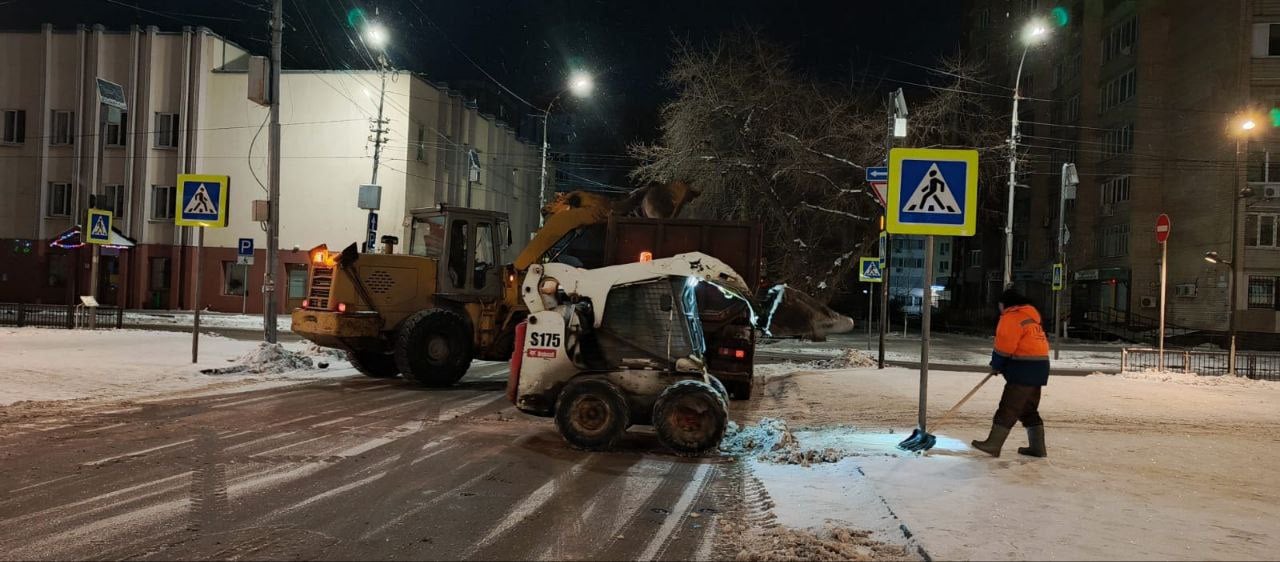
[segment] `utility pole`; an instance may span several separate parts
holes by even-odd
[[[381,81],[377,115],[372,128],[374,147],[371,180],[370,185],[378,185],[378,171],[380,163],[380,156],[384,135],[388,130],[385,126],[387,122],[384,118],[384,107],[386,86],[387,65],[385,55],[379,54],[379,64]],[[366,226],[367,234],[364,252],[369,253],[376,253],[376,241],[377,211],[372,208],[368,210]]]
[[[1060,346],[1064,323],[1061,317],[1061,302],[1062,292],[1066,285],[1065,248],[1067,233],[1065,222],[1065,202],[1069,199],[1075,200],[1075,189],[1079,182],[1077,171],[1074,163],[1064,163],[1061,174],[1059,205],[1058,217],[1059,221],[1057,237],[1057,258],[1056,263],[1061,265],[1061,281],[1063,288],[1056,289],[1054,295],[1054,351],[1055,359],[1060,359]]]
[[[282,25],[282,0],[273,0],[271,28],[270,118],[269,131],[269,171],[267,249],[267,260],[263,286],[265,306],[263,319],[265,340],[269,343],[277,343],[277,298],[275,278],[279,262],[278,250],[279,246],[281,139],[279,112],[281,93]]]

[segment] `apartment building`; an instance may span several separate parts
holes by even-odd
[[[115,32],[96,26],[61,31],[46,26],[37,31],[0,33],[0,107],[4,132],[0,150],[0,302],[68,303],[89,292],[88,248],[63,247],[57,240],[83,222],[90,204],[113,211],[119,244],[103,249],[97,281],[100,302],[140,308],[191,308],[196,282],[201,283],[201,306],[220,311],[261,312],[266,240],[263,224],[253,221],[252,201],[266,199],[268,109],[247,99],[249,53],[204,27],[165,33],[154,27]],[[447,204],[507,212],[517,250],[537,226],[540,151],[503,121],[482,113],[459,92],[407,72],[392,72],[387,76],[383,112],[386,130],[377,180],[382,187],[379,234],[398,235],[408,248],[405,218],[412,209]],[[342,246],[365,239],[366,211],[356,208],[358,185],[371,182],[374,146],[372,133],[383,83],[378,72],[285,71],[281,86],[281,168],[280,229],[282,312],[298,304],[304,291],[306,251],[317,245]],[[179,173],[230,175],[229,227],[205,230],[201,277],[196,279],[194,228],[174,226],[174,186]],[[119,125],[102,124],[96,87],[98,77],[122,85],[128,107]],[[240,238],[254,238],[257,255],[253,266],[236,266],[236,246]]]
[[[1173,219],[1168,252],[1168,322],[1193,329],[1225,332],[1233,305],[1242,331],[1279,332],[1280,241],[1276,233],[1280,194],[1280,165],[1272,110],[1280,104],[1280,2],[1261,0],[1223,2],[1107,0],[970,0],[967,7],[967,52],[985,59],[996,83],[1011,86],[1025,45],[1021,39],[1025,23],[1036,17],[1049,24],[1045,43],[1028,48],[1021,83],[1020,144],[1027,153],[1019,168],[1015,218],[1014,280],[1018,286],[1044,304],[1051,302],[1050,269],[1054,262],[1062,163],[1076,162],[1080,178],[1076,200],[1068,202],[1067,288],[1064,298],[1073,320],[1096,310],[1151,317],[1158,315],[1161,248],[1154,238],[1155,218],[1163,212]],[[1234,268],[1205,261],[1207,251],[1218,251]],[[987,240],[981,251],[999,256],[1003,248]],[[1237,233],[1240,257],[1233,260],[1231,238]],[[1240,126],[1248,118],[1257,125],[1249,131]],[[996,102],[1008,116],[1009,102]],[[1252,194],[1236,197],[1247,184]],[[1230,297],[1228,286],[1233,278],[1238,280]]]

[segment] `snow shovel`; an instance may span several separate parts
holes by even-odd
[[[920,452],[930,450],[936,443],[936,437],[918,427],[912,434],[897,445],[899,449],[912,452]],[[944,414],[934,428],[940,427],[990,379],[997,373],[991,371],[983,379],[956,404]]]

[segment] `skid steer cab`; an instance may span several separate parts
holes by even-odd
[[[516,341],[507,388],[508,398],[523,412],[553,418],[565,441],[581,449],[602,450],[614,447],[632,424],[652,425],[661,443],[681,454],[699,455],[717,447],[726,429],[728,396],[722,384],[705,369],[706,352],[696,291],[703,283],[713,285],[730,297],[747,299],[746,285],[732,269],[712,257],[694,252],[664,259],[586,270],[554,263],[531,266],[519,290],[530,315],[516,329]]]
[[[353,366],[367,376],[385,378],[401,375],[425,386],[449,386],[464,376],[473,358],[507,361],[514,344],[514,326],[523,316],[523,309],[505,304],[516,301],[516,276],[503,258],[511,237],[505,213],[440,206],[440,208],[413,210],[408,254],[392,254],[394,239],[384,237],[384,253],[359,253],[353,243],[341,252],[332,252],[324,245],[311,250],[307,293],[302,307],[292,313],[292,331],[319,345],[345,350]]]

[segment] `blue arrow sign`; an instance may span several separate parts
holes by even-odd
[[[882,167],[870,167],[866,168],[866,178],[868,182],[883,182],[888,180],[888,167]]]

